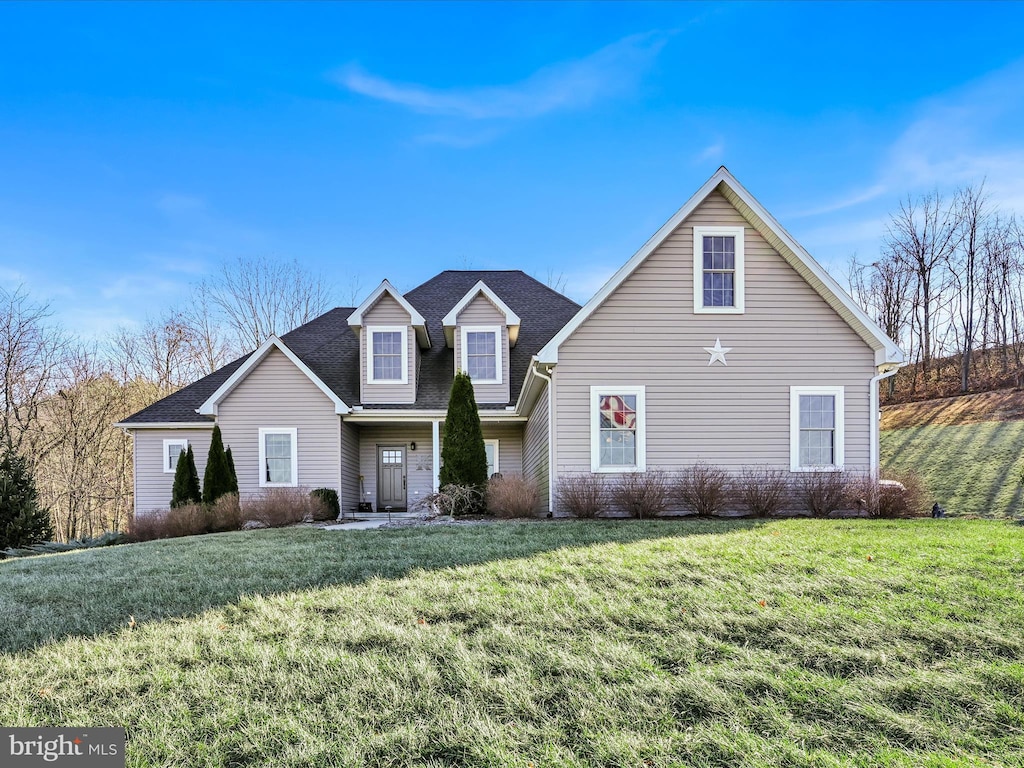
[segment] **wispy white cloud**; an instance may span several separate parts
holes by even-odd
[[[695,157],[695,162],[699,162],[703,163],[711,161],[716,162],[721,160],[725,152],[725,144],[723,139],[719,139],[703,148]]]
[[[178,282],[160,277],[152,273],[132,274],[122,275],[106,285],[100,288],[100,296],[105,300],[111,300],[144,296],[175,297],[184,292],[185,286]]]
[[[792,215],[796,218],[831,213],[859,206],[886,196],[894,199],[935,189],[950,191],[958,186],[985,181],[987,191],[994,202],[1008,209],[1024,210],[1024,135],[1017,129],[1024,121],[1024,58],[951,91],[928,98],[916,105],[911,118],[879,156],[874,180],[860,189],[845,194],[835,200]]]
[[[335,81],[352,92],[401,106],[418,113],[475,120],[498,119],[529,119],[555,111],[577,109],[630,90],[650,65],[668,38],[664,33],[653,32],[628,36],[580,59],[554,64],[540,69],[521,81],[509,85],[445,89],[389,80],[370,73],[354,63],[334,74]]]

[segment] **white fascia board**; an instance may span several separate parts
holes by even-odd
[[[543,363],[557,363],[559,348],[577,329],[696,208],[713,191],[722,185],[747,207],[779,241],[784,246],[782,256],[788,260],[807,281],[876,352],[876,365],[905,362],[904,353],[853,300],[838,284],[747,190],[741,185],[725,166],[721,166],[715,174],[636,252],[553,338],[537,353],[538,360]]]
[[[114,427],[128,430],[151,429],[213,429],[215,422],[211,420],[205,420],[200,422],[119,422],[112,425]]]
[[[352,410],[299,358],[294,354],[280,338],[272,335],[254,352],[246,360],[196,411],[202,415],[216,415],[217,404],[225,397],[275,348],[282,352],[296,367],[334,403],[336,414],[347,414]]]
[[[481,280],[471,288],[445,316],[442,321],[449,346],[453,346],[453,330],[458,324],[458,316],[478,294],[483,294],[504,316],[506,325],[509,329],[509,346],[515,346],[521,321],[519,316]]]
[[[448,412],[444,409],[436,410],[393,410],[375,409],[371,411],[353,411],[344,418],[345,422],[362,423],[419,424],[434,421],[445,421]],[[511,423],[525,422],[528,418],[518,415],[512,411],[493,411],[481,410],[479,414],[481,422],[496,423],[496,422]]]
[[[360,328],[364,324],[363,315],[373,307],[384,293],[388,293],[410,316],[410,323],[416,330],[417,338],[422,348],[430,348],[431,345],[424,318],[397,290],[386,278],[355,310],[348,318],[349,325],[354,328]]]
[[[726,176],[722,180],[727,188],[726,197],[735,205],[733,195],[745,205],[782,244],[781,254],[805,279],[876,352],[876,365],[905,363],[905,356],[903,352],[838,283],[754,197],[723,167],[719,172],[725,171]],[[755,224],[755,229],[762,229]],[[741,214],[747,213],[741,209]]]

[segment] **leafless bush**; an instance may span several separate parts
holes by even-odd
[[[241,509],[238,494],[232,493],[220,497],[206,509],[207,521],[207,531],[212,532],[218,532],[239,530],[242,523]]]
[[[795,492],[797,502],[814,517],[823,517],[840,508],[849,497],[847,483],[848,478],[841,472],[835,471],[813,471],[799,474],[795,482]]]
[[[729,473],[722,468],[700,462],[680,471],[675,478],[674,489],[676,495],[682,503],[700,515],[710,516],[719,514],[725,510],[728,501]]]
[[[500,518],[533,517],[540,499],[536,482],[526,478],[520,474],[506,474],[500,476],[496,476],[489,481],[487,495],[487,508],[490,513]]]
[[[743,468],[737,490],[738,500],[755,516],[771,516],[779,513],[784,506],[790,493],[789,474],[783,470],[765,466],[749,466]]]
[[[901,518],[923,516],[926,512],[926,488],[920,476],[913,472],[904,472],[882,479],[865,474],[858,477],[850,483],[850,493],[871,517],[886,518]]]
[[[593,518],[606,511],[608,504],[608,496],[604,475],[589,473],[566,474],[559,478],[556,491],[556,495],[559,506],[578,518]]]
[[[423,498],[419,505],[451,516],[457,516],[477,513],[483,508],[484,500],[484,493],[480,488],[470,485],[449,484],[442,487],[435,493],[430,494]]]
[[[200,504],[188,504],[173,509],[137,514],[133,517],[129,526],[128,537],[135,542],[149,541],[156,539],[173,538],[206,533],[208,524],[205,508]]]
[[[242,519],[259,522],[268,527],[280,527],[304,521],[311,521],[324,514],[323,503],[319,498],[310,496],[303,488],[269,488],[257,495],[247,498],[241,506]]]
[[[611,499],[615,507],[624,511],[637,518],[652,517],[662,514],[669,505],[671,485],[665,472],[657,469],[644,472],[624,473],[614,481],[610,490]]]

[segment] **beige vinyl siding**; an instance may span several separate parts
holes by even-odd
[[[134,508],[136,513],[145,513],[157,510],[167,510],[170,505],[174,473],[163,473],[163,441],[185,439],[192,448],[200,480],[204,472],[212,434],[212,423],[210,429],[142,429],[134,431]]]
[[[508,403],[510,399],[509,362],[509,337],[504,315],[485,295],[479,294],[458,314],[456,327],[454,358],[456,371],[461,368],[462,358],[462,326],[499,326],[501,330],[500,337],[497,341],[501,355],[501,384],[474,384],[474,395],[478,403]]]
[[[297,432],[298,485],[305,488],[327,487],[339,490],[341,462],[339,417],[331,400],[279,350],[273,349],[218,406],[218,418],[225,446],[231,447],[239,483],[239,491],[242,496],[260,492],[259,428],[295,428]]]
[[[539,495],[538,513],[549,511],[549,413],[547,384],[540,394],[524,430],[523,447],[523,474],[537,483]]]
[[[406,450],[407,494],[407,506],[410,510],[433,491],[432,426],[427,424],[383,426],[362,425],[360,431],[359,461],[360,473],[363,477],[362,488],[364,501],[370,501],[376,510],[377,494],[377,446],[404,446]],[[409,444],[414,441],[418,444],[415,451],[409,450]]]
[[[356,507],[360,500],[359,482],[360,466],[360,428],[358,424],[342,422],[341,427],[341,485],[340,494],[341,510],[343,515]]]
[[[484,440],[498,440],[498,471],[503,474],[523,474],[523,424],[491,424],[483,423],[482,428]]]
[[[361,385],[361,402],[365,404],[409,404],[415,402],[416,384],[418,369],[418,362],[415,333],[411,325],[411,318],[408,312],[393,298],[385,292],[372,308],[363,314],[363,324],[360,335]],[[369,362],[368,355],[373,353],[369,334],[374,326],[406,326],[407,364],[407,383],[370,383],[368,379]]]
[[[874,374],[873,351],[739,214],[719,192],[712,193],[562,345],[556,370],[557,473],[591,471],[590,386],[646,385],[646,451],[648,468],[685,466],[699,460],[733,469],[755,463],[790,468],[790,385],[845,386],[845,467],[866,468],[869,463],[869,378]],[[745,226],[745,313],[734,315],[693,313],[693,226]],[[713,346],[717,337],[726,348],[728,365],[708,365],[709,355],[703,348]]]

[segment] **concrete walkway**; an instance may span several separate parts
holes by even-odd
[[[373,529],[378,528],[388,523],[386,518],[376,519],[351,521],[325,526],[323,526],[322,530],[328,530],[332,531],[339,530],[348,530],[346,531]]]

